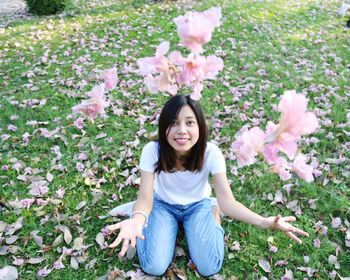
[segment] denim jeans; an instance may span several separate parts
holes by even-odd
[[[137,239],[137,252],[140,264],[144,272],[148,274],[158,276],[164,274],[171,262],[174,254],[175,245],[179,221],[183,224],[187,245],[191,259],[196,266],[197,271],[203,276],[209,276],[218,273],[222,266],[224,255],[224,231],[220,225],[215,222],[211,210],[211,204],[209,199],[204,199],[200,201],[186,205],[172,205],[167,203],[162,200],[155,194],[152,212],[150,214],[148,222],[148,226],[143,229],[144,240]]]

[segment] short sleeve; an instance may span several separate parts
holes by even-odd
[[[210,151],[209,160],[209,170],[211,174],[216,174],[226,172],[226,162],[221,150],[215,144],[211,144],[212,146]]]
[[[158,143],[156,142],[151,142],[147,144],[146,144],[143,149],[141,154],[139,168],[144,171],[150,172],[154,172],[155,168],[155,164],[158,160]]]

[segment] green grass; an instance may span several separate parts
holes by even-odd
[[[224,54],[225,69],[203,91],[202,107],[207,117],[211,138],[218,138],[222,150],[227,156],[235,134],[244,124],[258,119],[263,129],[268,120],[278,121],[279,114],[272,109],[285,89],[294,89],[307,94],[310,109],[320,110],[321,129],[311,136],[318,138],[319,142],[300,146],[304,154],[314,150],[322,174],[310,184],[296,178],[283,183],[277,176],[267,172],[267,167],[261,163],[238,170],[238,176],[231,174],[231,167],[238,165],[235,161],[227,160],[228,175],[235,198],[262,215],[296,215],[286,206],[289,201],[297,200],[301,211],[295,224],[310,234],[310,238],[303,238],[304,245],[295,245],[281,233],[267,232],[239,222],[223,220],[226,235],[225,260],[220,274],[226,279],[234,275],[239,279],[280,279],[287,269],[293,271],[294,279],[303,279],[308,275],[297,268],[308,267],[318,270],[313,276],[320,279],[330,279],[329,273],[335,269],[328,261],[329,254],[337,255],[341,267],[336,270],[341,277],[349,277],[350,253],[345,243],[346,232],[349,228],[350,191],[349,160],[337,165],[326,159],[349,158],[349,124],[346,116],[349,112],[350,67],[349,30],[344,28],[345,20],[335,16],[341,0],[323,1],[304,0],[292,1],[224,1],[130,1],[89,1],[81,0],[62,16],[34,17],[13,21],[0,31],[0,135],[9,134],[9,139],[0,141],[0,220],[10,224],[23,217],[23,228],[16,232],[19,238],[13,245],[18,247],[17,253],[0,256],[0,267],[13,264],[13,255],[26,260],[34,256],[42,256],[46,259],[38,265],[26,264],[18,267],[21,279],[36,279],[38,270],[45,267],[50,268],[60,255],[59,248],[73,246],[63,243],[54,248],[50,246],[60,232],[55,228],[59,224],[69,226],[74,239],[82,235],[85,245],[90,245],[86,251],[87,259],[77,270],[70,268],[70,257],[63,258],[64,270],[52,270],[47,279],[97,279],[115,268],[130,271],[139,268],[137,257],[128,262],[119,262],[116,251],[101,250],[95,240],[97,233],[107,224],[113,223],[116,219],[98,219],[113,207],[136,198],[137,186],[125,185],[126,178],[120,174],[137,166],[142,148],[149,140],[150,136],[136,136],[139,128],[145,128],[148,134],[156,131],[157,127],[148,122],[141,126],[136,120],[139,115],[154,116],[167,97],[161,94],[151,95],[145,90],[141,77],[134,73],[123,72],[124,65],[136,69],[136,59],[153,55],[156,45],[165,40],[170,40],[172,50],[181,50],[172,19],[190,10],[202,11],[213,6],[221,6],[223,15],[221,27],[214,31],[212,40],[204,47],[206,56],[221,50]],[[73,125],[75,118],[70,117],[72,106],[77,105],[96,82],[94,71],[117,66],[120,84],[110,94],[113,107],[124,110],[121,116],[114,115],[110,106],[107,110],[108,119],[97,118],[94,124],[85,120],[83,131]],[[58,189],[65,189],[65,195],[58,205],[50,203],[42,207],[35,204],[28,209],[14,209],[8,202],[29,197],[28,182],[21,181],[16,177],[25,173],[24,167],[31,168],[32,176],[40,176],[45,179],[49,171],[54,177],[43,200],[53,197]],[[187,268],[188,256],[176,259],[177,267],[184,271],[189,279],[197,279],[195,273]],[[46,246],[44,253],[29,235],[34,230],[39,230]],[[286,200],[283,204],[272,205],[268,197],[276,195],[281,190]],[[271,262],[272,272],[267,274],[258,266],[259,258]],[[269,252],[267,238],[274,237],[274,244],[279,250],[275,253]],[[336,229],[332,228],[332,217],[341,217],[343,227]],[[39,128],[57,132],[50,138],[42,137]],[[241,251],[233,252],[229,249],[234,241],[240,241]],[[324,236],[315,226],[318,221],[329,229]],[[219,118],[224,126],[216,132],[211,123]],[[236,87],[243,94],[236,101],[230,90]],[[82,152],[87,153],[88,161],[77,161],[77,155]],[[22,161],[23,168],[17,171],[12,167],[16,161]],[[28,145],[24,145],[22,137],[26,131],[30,135]],[[88,83],[82,90],[76,86],[83,78]],[[289,261],[286,266],[274,266],[279,259]],[[321,248],[315,248],[312,241],[318,238],[321,242]],[[84,208],[75,210],[80,201],[88,201]],[[289,194],[282,188],[289,183],[293,185]],[[77,171],[77,162],[84,163],[84,171]],[[5,246],[4,235],[0,232],[0,247]],[[82,67],[81,75],[73,69],[73,64]],[[316,199],[316,209],[310,208],[309,202]],[[245,112],[243,102],[250,102],[251,106]],[[18,129],[14,132],[7,129],[10,123]],[[51,149],[59,146],[60,158]],[[99,184],[93,182],[103,177],[106,182]],[[136,147],[132,143],[137,137],[141,141]],[[309,256],[310,262],[305,264],[302,256]],[[92,267],[85,266],[95,259],[97,263]],[[179,239],[179,245],[186,248],[184,240]],[[263,116],[257,117],[254,111],[263,112]],[[12,115],[18,115],[18,120],[11,120]],[[86,176],[94,184],[86,184]],[[108,136],[96,139],[103,132]],[[233,112],[227,113],[224,108],[231,108]],[[41,61],[46,53],[48,61]],[[46,105],[38,105],[45,98]],[[96,191],[101,196],[94,199]],[[327,137],[331,131],[334,137]]]

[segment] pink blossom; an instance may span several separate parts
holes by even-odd
[[[320,240],[317,238],[318,239],[314,239],[313,242],[313,246],[316,248],[320,248],[320,244],[321,244]]]
[[[46,185],[45,181],[37,181],[39,182],[34,182],[29,186],[30,190],[29,193],[34,196],[38,196],[39,197],[45,195],[49,190],[49,189]]]
[[[283,181],[287,180],[291,178],[290,169],[291,169],[290,165],[285,158],[281,157],[278,157],[274,165],[272,165],[269,169],[270,172],[278,174],[281,180]]]
[[[272,142],[268,146],[268,150],[266,158],[271,161],[275,160],[276,156],[276,150],[284,152],[290,159],[293,159],[296,153],[297,147],[296,141],[299,140],[300,136],[312,133],[318,128],[318,121],[314,113],[306,111],[307,109],[307,99],[302,94],[297,94],[295,90],[288,90],[283,94],[277,108],[282,114],[279,124],[277,125],[270,122],[267,129],[269,134],[269,142]]]
[[[38,279],[39,278],[43,278],[47,276],[51,273],[52,269],[47,269],[46,267],[41,269],[37,272]]]
[[[339,228],[341,226],[342,222],[340,218],[338,217],[334,217],[336,218],[332,218],[332,228]]]
[[[187,58],[183,58],[180,52],[174,50],[169,56],[170,61],[175,65],[179,66],[178,72],[176,76],[176,81],[180,84],[184,84],[188,86],[193,86],[193,92],[191,96],[194,100],[199,100],[201,96],[201,91],[204,87],[199,83],[206,79],[214,79],[217,74],[222,70],[224,65],[222,59],[217,57],[213,55],[208,57],[200,56],[201,55],[191,53]]]
[[[12,264],[16,266],[20,266],[24,264],[24,259],[20,258],[16,258],[14,255],[13,258],[14,259],[12,263]]]
[[[29,208],[35,201],[35,199],[22,199],[18,202],[20,202],[23,208],[29,209]]]
[[[17,130],[17,127],[11,124],[9,125],[8,125],[7,129],[14,132]]]
[[[105,83],[105,89],[107,90],[111,90],[115,89],[118,77],[117,73],[117,69],[113,67],[113,68],[105,70],[103,78]]]
[[[81,104],[77,105],[72,108],[73,113],[76,114],[80,112],[84,114],[86,116],[92,119],[96,118],[97,115],[104,115],[105,113],[104,109],[110,104],[106,101],[104,94],[105,88],[104,84],[100,84],[93,87],[92,91],[87,95],[91,97],[91,98],[87,100],[84,100]]]
[[[199,53],[203,52],[202,46],[211,40],[213,30],[220,25],[221,11],[221,7],[214,7],[203,12],[187,12],[184,16],[180,16],[174,19],[174,21],[177,27],[177,33],[180,38],[180,44],[188,48],[195,53]]]
[[[84,119],[80,117],[76,119],[73,124],[77,129],[82,129],[84,124]]]
[[[175,67],[171,64],[169,60],[165,55],[169,49],[169,42],[165,41],[160,44],[157,48],[156,53],[154,57],[147,57],[138,59],[137,63],[140,71],[140,74],[145,77],[144,81],[148,89],[152,93],[156,93],[159,91],[164,92],[168,92],[173,95],[177,93],[178,87],[175,80]]]
[[[54,269],[59,270],[65,268],[65,267],[61,260],[58,260],[54,262],[53,267]]]
[[[305,155],[299,154],[300,155],[296,156],[293,162],[292,166],[292,170],[298,174],[301,178],[308,182],[312,182],[314,180],[313,175],[313,168],[312,166],[305,163],[306,159]]]
[[[59,198],[63,198],[65,193],[65,190],[61,188],[59,188],[55,193],[55,197]]]
[[[245,126],[235,135],[236,140],[231,144],[231,150],[236,154],[237,158],[238,167],[254,164],[256,160],[255,157],[262,151],[265,139],[265,135],[263,131],[258,127],[254,127],[248,130]]]

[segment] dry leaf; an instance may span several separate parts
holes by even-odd
[[[79,237],[75,239],[73,243],[73,247],[72,247],[73,249],[78,251],[82,249],[83,247],[83,241],[84,241],[82,237]]]
[[[263,259],[259,259],[259,263],[258,261],[260,267],[266,272],[269,273],[271,272],[271,267],[269,263],[268,261],[267,263],[267,261]]]
[[[55,247],[59,245],[63,242],[63,235],[61,234],[57,237],[56,238],[53,242],[52,245],[53,246]]]
[[[100,232],[96,235],[95,241],[96,241],[98,245],[103,246],[103,245],[105,241],[105,239],[104,235]]]
[[[79,264],[76,257],[72,256],[70,261],[70,265],[73,269],[77,269],[79,268]]]
[[[0,279],[3,280],[14,280],[18,279],[18,271],[16,267],[10,266],[6,266],[1,269],[0,270]]]
[[[75,209],[78,210],[82,209],[87,203],[86,201],[81,201],[76,207]]]
[[[42,257],[31,257],[27,262],[27,263],[32,264],[38,264],[42,262],[43,260],[44,262],[44,258]]]
[[[72,236],[68,227],[66,226],[65,225],[64,232],[64,239],[67,244],[70,244],[72,240]]]

